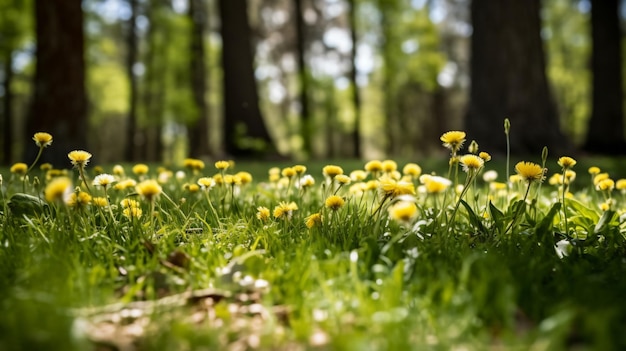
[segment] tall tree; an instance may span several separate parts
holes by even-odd
[[[274,151],[274,147],[260,111],[253,64],[253,54],[250,39],[250,28],[247,10],[247,0],[220,0],[219,4],[221,24],[223,80],[224,110],[224,151],[233,156],[248,156],[257,151]]]
[[[307,66],[305,61],[307,40],[306,35],[306,24],[304,19],[303,6],[303,0],[294,0],[294,6],[296,30],[296,50],[298,66],[298,72],[300,87],[299,95],[301,122],[301,136],[303,140],[303,151],[308,155],[312,153],[311,138],[312,129],[311,126],[311,115],[309,105],[309,76]]]
[[[349,10],[349,21],[352,45],[350,56],[350,73],[349,73],[351,84],[354,113],[354,127],[352,136],[353,140],[353,156],[357,158],[361,157],[361,136],[360,132],[361,116],[361,100],[359,87],[357,83],[357,69],[356,65],[357,49],[357,20],[356,16],[357,8],[357,0],[348,0]]]
[[[137,128],[138,78],[134,69],[138,59],[138,47],[137,24],[138,9],[139,5],[138,0],[128,0],[130,9],[130,15],[127,26],[126,39],[127,56],[126,57],[126,68],[129,81],[130,90],[129,99],[129,108],[127,120],[126,136],[125,157],[126,161],[135,161],[137,158],[137,148],[135,144]]]
[[[465,128],[470,138],[478,141],[482,149],[493,153],[504,152],[506,142],[501,130],[504,118],[509,118],[512,126],[510,137],[511,141],[511,151],[518,154],[529,153],[538,154],[545,145],[554,154],[571,151],[570,141],[561,134],[556,108],[551,97],[545,72],[545,60],[541,37],[540,0],[519,1],[515,0],[473,0],[471,4],[471,17],[473,28],[471,44],[471,62],[470,66],[472,79],[469,108],[465,118]]]
[[[381,47],[383,64],[382,73],[382,85],[384,93],[384,111],[385,117],[386,151],[389,156],[396,153],[398,145],[397,138],[401,130],[401,125],[397,107],[398,80],[396,78],[399,66],[398,57],[400,53],[398,49],[399,45],[397,35],[398,29],[395,24],[398,19],[398,15],[400,12],[400,5],[398,0],[377,0],[380,16],[381,39],[382,43]]]
[[[68,167],[67,153],[74,149],[87,148],[87,103],[85,89],[85,75],[83,13],[80,1],[70,0],[35,0],[35,15],[37,46],[37,57],[35,69],[34,94],[25,129],[27,141],[35,132],[44,131],[51,133],[54,138],[53,147],[43,154],[42,159],[60,167]],[[34,158],[36,151],[34,143],[27,143],[24,159],[29,160]]]
[[[626,142],[624,137],[623,102],[621,43],[622,38],[621,33],[619,15],[619,0],[591,0],[591,21],[592,49],[591,62],[593,79],[592,106],[592,113],[589,122],[586,142],[584,146],[587,151],[611,154],[622,154],[626,152]]]
[[[12,85],[15,73],[13,67],[14,62],[13,57],[15,52],[23,40],[26,36],[27,28],[31,25],[30,16],[26,15],[31,5],[30,1],[18,0],[5,0],[0,3],[0,54],[1,70],[5,79],[2,83],[4,94],[2,98],[2,104],[0,124],[3,151],[0,155],[0,164],[9,164],[12,162],[13,150],[13,135],[14,107],[13,103],[14,97]]]
[[[210,155],[209,144],[208,124],[209,118],[209,108],[205,97],[207,90],[207,70],[205,64],[205,60],[204,35],[208,18],[204,1],[200,0],[189,0],[188,15],[191,21],[190,60],[190,76],[193,99],[197,112],[195,122],[189,130],[189,136],[188,140],[189,154],[193,157],[198,157]]]

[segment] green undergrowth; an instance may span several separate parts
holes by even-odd
[[[482,177],[490,167],[488,163],[466,173],[451,167],[450,177],[433,178],[429,170],[402,169],[388,159],[380,170],[367,163],[363,174],[340,178],[354,169],[280,167],[277,176],[256,176],[248,183],[243,165],[219,164],[216,170],[190,159],[182,174],[152,167],[146,174],[134,174],[130,167],[102,170],[116,175],[109,186],[94,186],[94,173],[86,172],[88,187],[81,183],[78,172],[31,171],[28,176],[4,173],[0,211],[0,350],[205,350],[209,349],[320,350],[561,350],[578,349],[603,350],[626,348],[625,261],[624,195],[619,180],[609,188],[582,169],[577,177],[564,183],[525,179],[525,169],[517,169],[522,179],[500,182]],[[556,161],[546,165],[552,174],[563,171]],[[58,197],[54,196],[59,179],[68,176]],[[314,183],[305,186],[305,175],[311,175]],[[461,158],[459,166],[469,165],[471,160]],[[128,179],[137,184],[116,187]],[[134,205],[121,204],[123,200],[137,200]]]

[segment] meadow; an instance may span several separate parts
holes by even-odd
[[[547,149],[533,160],[498,160],[498,171],[493,170],[491,156],[459,131],[450,131],[439,138],[449,154],[443,169],[431,170],[415,162],[372,160],[356,165],[327,164],[317,168],[302,164],[286,166],[262,165],[252,173],[234,161],[222,160],[211,164],[188,158],[177,168],[140,164],[104,168],[90,165],[91,153],[80,149],[69,153],[67,169],[55,169],[46,164],[35,167],[40,155],[53,147],[52,136],[43,132],[32,137],[41,151],[33,163],[17,163],[0,178],[0,350],[475,350],[606,350],[626,348],[626,303],[626,244],[626,182],[600,164],[583,165],[565,154],[549,158]]]

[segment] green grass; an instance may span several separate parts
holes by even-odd
[[[274,165],[283,168],[292,164],[242,162],[224,174],[248,171],[255,177],[251,184],[232,186],[217,185],[208,191],[189,192],[200,176],[213,176],[219,172],[210,165],[195,175],[191,172],[161,184],[163,192],[155,201],[152,217],[150,202],[137,194],[134,186],[124,190],[107,189],[111,208],[100,208],[92,204],[72,208],[62,201],[40,201],[49,182],[41,171],[33,171],[26,183],[5,171],[0,202],[0,350],[82,350],[87,349],[196,350],[235,348],[264,349],[402,350],[499,349],[511,350],[620,349],[626,347],[626,306],[622,302],[626,292],[626,229],[620,216],[626,203],[621,191],[595,191],[586,168],[597,164],[616,180],[626,175],[623,161],[611,159],[582,159],[574,168],[579,174],[571,186],[574,198],[566,200],[567,234],[559,185],[532,184],[527,201],[522,201],[527,183],[513,184],[509,191],[491,191],[479,174],[460,203],[451,186],[442,194],[399,195],[408,189],[393,181],[386,195],[381,187],[359,193],[349,189],[361,180],[338,188],[322,175],[323,162],[306,164],[316,183],[305,191],[295,187],[294,181],[268,182],[267,170]],[[298,209],[283,218],[257,219],[257,208],[262,205],[272,211],[282,202],[297,204]],[[419,161],[424,173],[447,174],[447,159]],[[406,221],[392,219],[397,203],[404,201],[415,204],[416,212]],[[127,218],[120,203],[124,199],[136,199],[143,213],[140,218]],[[323,204],[331,193],[344,197],[345,205],[334,212]],[[348,172],[363,167],[363,161],[334,161]],[[323,217],[321,224],[308,229],[304,219],[319,211]],[[503,180],[505,163],[492,160],[484,169],[497,169]],[[559,257],[554,246],[567,243],[568,256]],[[599,206],[609,194],[615,203],[603,212]],[[555,160],[548,160],[549,175],[560,170]],[[92,196],[104,196],[104,189],[90,186]],[[157,178],[155,164],[146,178]],[[69,171],[75,185],[79,183],[77,173]],[[139,180],[126,166],[126,177]],[[459,183],[464,183],[466,174],[459,171]],[[423,184],[415,178],[411,182],[417,189]],[[33,185],[34,175],[41,181]]]

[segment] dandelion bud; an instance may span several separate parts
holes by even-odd
[[[548,149],[545,145],[542,151],[542,160],[544,165],[545,165],[548,155]]]
[[[472,140],[468,148],[468,151],[472,154],[477,154],[479,149],[479,147],[478,143],[474,140]]]
[[[505,118],[504,123],[504,130],[506,135],[509,135],[510,127],[510,120],[507,118]]]
[[[34,188],[37,189],[39,188],[40,182],[39,178],[36,176],[34,176],[33,180],[33,184],[32,182]]]

